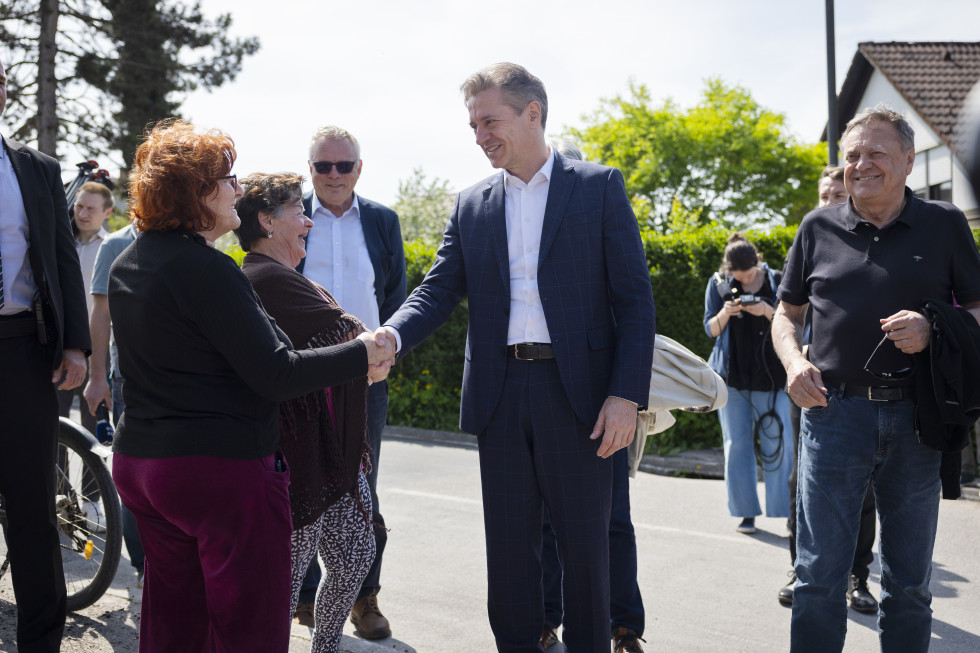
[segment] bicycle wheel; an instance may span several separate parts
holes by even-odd
[[[103,595],[112,582],[120,561],[122,542],[121,513],[120,503],[109,472],[102,458],[89,449],[89,441],[71,425],[60,424],[59,430],[57,463],[55,471],[55,506],[62,549],[62,559],[67,591],[67,606],[69,611],[76,611],[91,605]],[[102,514],[101,521],[87,518],[85,510],[93,505],[98,507]]]

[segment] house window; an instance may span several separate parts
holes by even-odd
[[[942,183],[929,186],[928,199],[942,201],[952,203],[952,183],[948,181]]]
[[[948,147],[941,146],[917,153],[912,173],[908,176],[907,183],[916,197],[951,202],[952,198],[952,155]]]

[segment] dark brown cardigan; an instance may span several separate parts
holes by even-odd
[[[362,464],[367,465],[369,448],[366,436],[366,399],[367,377],[280,403],[280,445],[290,470],[290,495],[294,530],[313,523],[330,506],[346,493],[356,496],[357,478]],[[352,340],[365,328],[356,317],[345,313],[328,292],[296,271],[266,256],[252,252],[244,258],[242,270],[252,284],[264,307],[290,339],[297,350],[333,345]],[[333,421],[330,414],[331,405],[334,413]]]

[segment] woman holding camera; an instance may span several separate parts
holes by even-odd
[[[754,518],[762,513],[757,493],[756,451],[763,467],[766,492],[766,515],[770,517],[788,517],[790,508],[787,481],[792,468],[793,444],[785,372],[773,349],[770,328],[781,273],[770,269],[760,258],[753,244],[737,231],[728,240],[720,269],[708,282],[705,295],[704,329],[716,342],[708,362],[711,368],[727,381],[729,395],[728,404],[718,411],[724,442],[725,478],[730,515],[743,518],[736,530],[747,535],[756,532]]]

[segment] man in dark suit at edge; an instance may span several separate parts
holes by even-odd
[[[0,431],[0,488],[7,514],[7,543],[17,607],[17,646],[22,653],[53,653],[59,650],[66,617],[66,592],[54,506],[54,471],[58,423],[58,404],[55,389],[69,390],[79,386],[86,376],[86,357],[90,348],[84,287],[69,218],[59,163],[52,158],[4,137],[0,155],[0,371],[0,405],[4,426]],[[6,73],[0,62],[0,115],[6,103]]]
[[[564,575],[565,643],[570,653],[592,653],[610,648],[608,529],[612,480],[612,454],[632,441],[638,409],[647,403],[655,328],[654,302],[640,234],[618,169],[565,159],[546,144],[547,96],[542,82],[520,66],[501,62],[469,77],[461,87],[476,141],[499,173],[459,194],[433,267],[421,284],[383,327],[404,354],[441,326],[464,296],[468,298],[469,316],[459,428],[478,436],[487,549],[489,618],[499,652],[539,652],[543,625],[542,575],[540,562],[542,503],[548,508],[557,537]]]
[[[318,128],[311,139],[309,164],[314,190],[303,197],[304,213],[314,221],[315,227],[307,238],[307,252],[297,269],[307,277],[327,289],[345,311],[359,318],[369,330],[374,330],[392,315],[407,295],[405,258],[398,216],[392,209],[353,193],[363,166],[358,140],[348,131],[335,125]],[[389,389],[386,380],[370,385],[368,392],[368,435],[371,448],[371,468],[368,472],[377,554],[359,592],[350,618],[359,634],[366,639],[382,639],[391,636],[390,624],[378,607],[377,596],[381,588],[380,573],[388,533],[378,503],[377,484],[382,434],[386,423]],[[312,604],[321,575],[315,557],[303,584],[295,620],[312,627]]]

